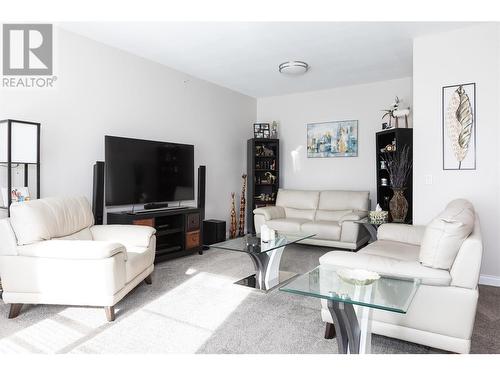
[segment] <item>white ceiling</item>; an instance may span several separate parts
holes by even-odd
[[[412,39],[420,35],[444,31],[468,26],[471,23],[429,22],[400,23],[396,22],[347,22],[313,23],[302,22],[286,23],[219,23],[151,22],[147,23],[125,22],[86,22],[82,23],[63,23],[59,25],[63,28],[165,65],[188,74],[254,97],[272,96],[398,78],[412,75]],[[287,60],[303,60],[310,64],[310,71],[302,76],[294,77],[278,74],[278,65]]]

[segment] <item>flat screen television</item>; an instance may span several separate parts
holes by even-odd
[[[110,206],[189,200],[194,200],[194,146],[190,145],[110,136],[105,136],[105,187],[106,205]]]

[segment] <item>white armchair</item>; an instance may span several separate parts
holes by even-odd
[[[373,310],[372,331],[373,333],[459,353],[469,353],[478,299],[478,286],[483,247],[479,222],[470,203],[462,199],[458,199],[449,203],[444,211],[426,226],[416,226],[400,224],[384,224],[378,228],[378,240],[365,247],[356,253],[333,251],[320,257],[320,263],[334,265],[342,267],[367,269],[391,276],[417,278],[422,281],[406,315],[379,310]],[[323,300],[322,317],[327,324],[327,336],[332,322],[332,318],[326,305]]]
[[[87,200],[81,196],[77,198],[48,198],[11,205],[11,218],[0,220],[0,277],[2,281],[4,302],[11,304],[9,318],[15,318],[19,314],[23,304],[50,304],[100,306],[105,307],[108,321],[114,320],[114,306],[130,291],[143,280],[150,285],[153,269],[156,241],[154,228],[128,225],[94,225],[91,209]]]

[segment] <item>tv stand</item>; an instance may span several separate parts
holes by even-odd
[[[173,206],[169,207],[157,208],[145,209],[141,210],[129,211],[128,213],[132,215],[139,214],[141,214],[149,212],[159,212],[173,210],[185,209],[189,209],[191,207],[185,206]]]
[[[163,208],[167,208],[169,206],[168,203],[164,202],[159,202],[155,203],[148,203],[144,205],[144,210],[159,209]]]
[[[137,211],[133,214],[127,211],[121,212],[109,212],[107,215],[107,224],[126,224],[150,226],[156,228],[156,244],[155,263],[165,260],[195,253],[202,253],[201,240],[202,236],[201,229],[201,212],[199,208],[193,207],[185,207],[181,208],[173,206],[167,209],[163,208],[149,210]]]

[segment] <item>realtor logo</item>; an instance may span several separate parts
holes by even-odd
[[[51,24],[3,24],[3,76],[51,76],[53,72],[53,28]]]

